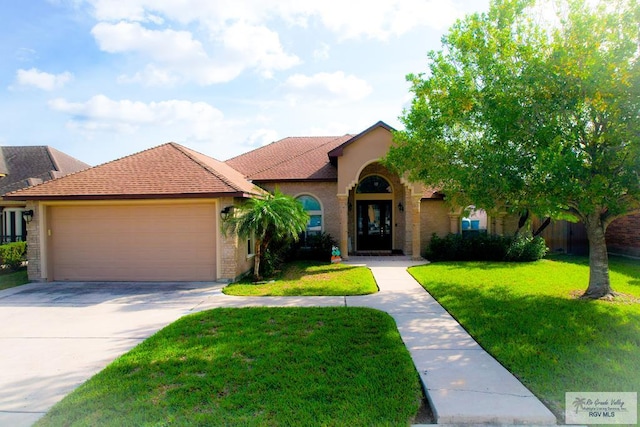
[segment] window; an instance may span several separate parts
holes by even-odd
[[[248,238],[247,243],[247,256],[250,256],[255,255],[255,238],[252,233],[252,235]]]
[[[305,231],[301,237],[302,246],[306,246],[308,237],[321,234],[322,230],[322,209],[319,201],[315,197],[308,195],[303,195],[296,198],[302,205],[304,209],[308,214],[310,218]]]
[[[372,175],[368,176],[361,180],[355,192],[359,194],[368,193],[392,193],[392,188],[388,181],[384,178],[378,175]]]
[[[472,205],[467,207],[463,214],[464,215],[461,220],[461,229],[463,234],[476,234],[487,231],[487,215],[485,211],[481,209],[477,209]]]
[[[2,243],[21,241],[26,240],[26,222],[24,221],[22,213],[24,212],[24,208],[5,208],[2,212]]]

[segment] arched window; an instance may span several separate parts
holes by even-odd
[[[310,218],[305,232],[304,232],[301,240],[302,246],[306,246],[308,237],[321,234],[322,230],[322,209],[319,201],[315,197],[308,195],[303,195],[296,198],[302,205],[304,209],[308,214]]]
[[[392,193],[392,188],[388,181],[384,178],[378,175],[370,175],[361,180],[358,186],[357,185],[356,193],[360,194],[367,193]]]

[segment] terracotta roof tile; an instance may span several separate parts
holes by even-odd
[[[11,193],[8,197],[16,199],[87,199],[112,198],[212,197],[227,195],[261,194],[262,190],[250,183],[238,172],[221,162],[175,143],[168,143],[132,155],[26,189]]]
[[[353,137],[353,135],[346,135],[342,136],[318,137],[288,137],[265,146],[225,161],[228,165],[242,173],[248,179],[255,181],[310,180],[332,181],[337,179],[337,169],[330,163],[327,153]]]

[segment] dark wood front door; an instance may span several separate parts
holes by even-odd
[[[392,251],[392,202],[388,200],[384,201],[357,201],[357,251]]]

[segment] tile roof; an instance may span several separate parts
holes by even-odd
[[[327,153],[352,138],[353,134],[342,136],[318,137],[288,137],[225,161],[227,164],[242,173],[248,179],[255,181],[311,180],[322,181],[337,181],[337,169],[330,163]]]
[[[251,194],[261,194],[262,190],[247,181],[244,176],[224,163],[194,151],[175,143],[168,143],[73,174],[12,193],[6,197],[17,200],[92,199],[121,198],[126,199],[236,196],[240,197]]]
[[[89,165],[51,147],[45,146],[2,146],[0,150],[0,173],[6,175],[0,178],[0,196],[8,193],[41,182],[46,181],[88,168]]]

